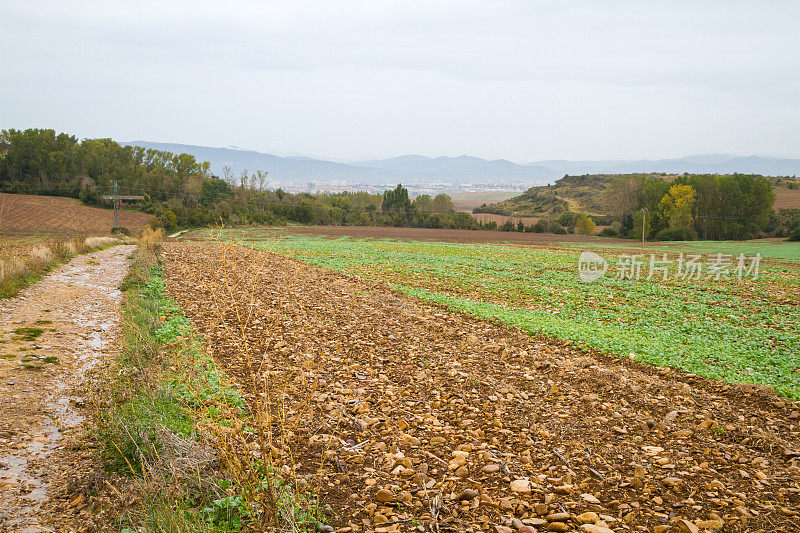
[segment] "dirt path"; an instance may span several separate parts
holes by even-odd
[[[168,246],[167,285],[205,339],[210,351],[240,383],[253,383],[249,401],[270,395],[285,399],[287,423],[276,429],[294,456],[281,449],[281,460],[297,462],[302,485],[318,493],[334,512],[331,522],[343,531],[505,531],[520,530],[609,532],[800,531],[800,449],[800,410],[767,391],[728,385],[590,353],[399,296],[386,287],[247,248],[207,244]]]
[[[127,270],[132,246],[119,246],[105,250],[76,257],[69,263],[50,273],[16,298],[0,303],[0,406],[0,530],[51,531],[60,526],[62,511],[69,509],[71,516],[79,518],[86,505],[80,499],[63,502],[57,501],[81,465],[91,458],[91,451],[82,450],[78,437],[85,414],[86,390],[84,378],[87,371],[99,364],[109,349],[118,322],[121,299],[119,285]]]

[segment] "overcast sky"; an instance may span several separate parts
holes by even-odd
[[[524,162],[543,159],[661,158],[703,153],[800,157],[800,1],[734,1],[473,1],[368,2],[283,0],[278,2],[78,1],[0,0],[0,128],[52,127],[81,136],[241,147],[282,154],[292,152],[347,160],[416,153],[433,156],[466,154]]]

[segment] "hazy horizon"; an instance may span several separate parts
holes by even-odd
[[[148,143],[161,144],[174,144],[216,149],[227,149],[268,154],[286,158],[294,157],[299,158],[309,158],[324,161],[328,161],[346,164],[351,163],[359,163],[405,157],[425,157],[433,159],[439,158],[480,157],[473,154],[438,155],[414,153],[400,153],[374,157],[354,158],[327,157],[323,155],[298,152],[287,152],[264,150],[233,145],[223,146],[210,146],[191,143],[182,143],[170,141],[158,141],[147,139],[114,139],[124,144]],[[681,159],[695,157],[759,157],[781,159],[800,159],[800,156],[776,156],[761,154],[704,153],[689,153],[672,157],[656,157],[652,158],[636,157],[623,159],[609,158],[576,159],[556,158],[545,158],[533,160],[517,160],[505,157],[481,158],[489,161],[496,160],[506,160],[513,163],[523,165],[540,162],[551,161],[568,161],[572,162],[591,161],[635,161],[673,159]]]
[[[794,26],[800,18],[800,4],[775,1],[653,4],[622,0],[597,5],[593,2],[356,2],[201,2],[45,2],[4,4],[0,9],[0,45],[6,52],[0,76],[0,128],[54,128],[81,136],[245,149],[276,154],[291,154],[344,162],[418,154],[430,157],[467,155],[525,163],[544,160],[653,160],[707,154],[800,158],[800,36]]]

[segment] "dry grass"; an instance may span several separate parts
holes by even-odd
[[[247,382],[241,384],[245,393],[250,428],[246,428],[241,420],[233,418],[233,427],[212,426],[209,432],[226,474],[241,491],[252,521],[251,526],[259,530],[292,531],[312,530],[319,524],[324,522],[324,515],[318,507],[313,489],[304,478],[299,477],[297,459],[299,453],[297,436],[301,427],[307,425],[314,416],[310,400],[318,391],[318,383],[299,377],[292,382],[291,396],[285,380],[276,378],[265,363],[260,347],[254,348],[249,334],[256,306],[257,280],[240,278],[236,281],[222,279],[220,283],[245,283],[251,285],[243,292],[250,295],[250,301],[245,303],[237,299],[216,301],[214,308],[221,323],[226,323],[226,316],[235,315],[234,346],[230,347],[229,356],[239,361],[246,370]],[[306,400],[287,409],[286,401],[298,393],[298,389],[304,391],[299,395]],[[320,473],[326,459],[324,445],[314,467]],[[227,254],[237,254],[236,246],[224,246],[223,263]],[[230,286],[230,293],[242,288]]]
[[[119,238],[100,236],[102,237],[88,237],[84,240],[84,244],[91,249],[95,249],[115,245],[113,244],[118,244],[121,242]]]
[[[243,514],[247,516],[247,527],[261,531],[312,531],[325,522],[325,517],[319,507],[311,485],[298,474],[298,442],[295,437],[300,433],[300,427],[307,425],[314,416],[310,400],[318,391],[318,384],[312,380],[292,381],[292,396],[285,380],[275,378],[265,365],[260,348],[254,352],[252,339],[248,338],[256,306],[257,280],[220,280],[220,284],[231,284],[228,291],[232,294],[242,288],[232,286],[238,283],[250,283],[250,301],[245,303],[237,299],[222,299],[214,303],[214,310],[222,324],[231,313],[236,315],[233,336],[236,344],[229,346],[229,357],[236,358],[246,370],[247,381],[239,384],[244,392],[244,417],[238,405],[228,403],[222,407],[223,419],[230,424],[209,424],[203,429],[212,444],[225,476],[241,497]],[[286,401],[297,393],[299,387],[306,401],[287,410]],[[320,472],[326,459],[324,445],[314,465],[308,465]],[[225,246],[224,255],[238,253],[236,246]],[[319,530],[327,531],[322,525]]]
[[[146,230],[133,256],[133,267],[123,286],[127,291],[123,318],[122,349],[116,361],[106,368],[95,396],[100,444],[107,471],[129,477],[127,484],[143,505],[125,515],[129,524],[139,531],[306,531],[315,529],[321,518],[315,499],[298,482],[287,437],[296,430],[296,421],[287,415],[283,405],[286,391],[271,381],[261,382],[254,371],[252,383],[241,383],[243,391],[259,390],[258,394],[247,393],[247,402],[232,383],[220,371],[176,304],[164,294],[160,267],[161,233]],[[234,350],[255,371],[248,345],[243,338]],[[246,323],[238,332],[244,334]]]
[[[0,299],[13,297],[26,287],[33,283],[49,270],[79,254],[90,252],[125,242],[117,238],[111,237],[74,237],[69,239],[57,241],[35,241],[28,243],[21,241],[8,246],[4,244],[0,258]]]

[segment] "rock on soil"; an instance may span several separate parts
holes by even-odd
[[[419,527],[444,531],[508,531],[526,526],[539,531],[681,531],[721,524],[721,531],[800,531],[800,465],[796,454],[799,432],[795,404],[761,392],[720,384],[578,350],[565,343],[533,337],[511,328],[482,321],[398,295],[384,285],[319,269],[284,257],[238,246],[201,243],[168,245],[167,286],[207,342],[208,350],[243,387],[252,409],[265,397],[282,397],[288,422],[281,433],[278,461],[295,464],[303,485],[318,493],[321,504],[333,507],[331,523],[342,531],[415,531]]]

